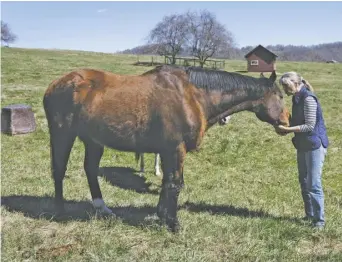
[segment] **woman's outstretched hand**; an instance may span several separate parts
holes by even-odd
[[[280,125],[276,126],[275,124],[274,129],[275,127],[275,132],[279,135],[285,136],[286,135],[289,133],[289,130],[287,129],[288,128],[282,125]]]

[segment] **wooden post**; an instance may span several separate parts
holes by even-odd
[[[153,55],[152,58],[151,56],[152,60],[151,64],[153,67]]]

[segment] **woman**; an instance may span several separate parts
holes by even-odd
[[[292,95],[292,116],[290,128],[281,125],[275,127],[278,133],[283,134],[294,132],[294,136],[292,140],[294,146],[297,150],[297,163],[299,175],[299,179],[304,205],[306,217],[303,219],[311,221],[313,226],[320,229],[324,227],[325,223],[324,212],[324,196],[322,186],[322,169],[329,142],[323,117],[321,106],[316,96],[313,92],[313,87],[296,72],[288,72],[281,76],[279,81],[287,95]]]

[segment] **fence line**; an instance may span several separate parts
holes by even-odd
[[[172,62],[172,57],[170,56],[150,56],[150,59],[145,59],[143,58],[147,56],[140,57],[142,56],[137,55],[137,60],[136,65],[143,65],[152,66],[164,64],[171,64]],[[177,65],[186,66],[200,66],[200,61],[198,58],[182,57],[176,57],[175,60],[176,60],[175,64]],[[204,67],[209,67],[215,69],[224,69],[225,67],[225,61],[223,60],[207,59],[204,65]],[[148,60],[150,61],[145,61]]]

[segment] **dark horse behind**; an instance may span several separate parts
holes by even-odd
[[[107,214],[112,212],[104,203],[98,181],[99,165],[105,146],[119,150],[140,153],[159,153],[162,161],[163,181],[157,211],[159,218],[173,231],[178,230],[177,207],[178,196],[183,185],[183,164],[187,152],[197,149],[201,144],[205,131],[226,116],[245,110],[254,112],[260,120],[272,124],[288,125],[289,113],[284,106],[283,95],[275,83],[276,77],[275,71],[269,78],[255,78],[229,72],[171,66],[159,66],[143,74],[136,76],[120,75],[102,71],[86,69],[71,72],[52,82],[46,91],[43,102],[50,132],[51,162],[55,188],[55,203],[58,211],[63,213],[63,181],[71,149],[77,136],[83,141],[85,148],[84,166],[95,208],[101,212]]]

